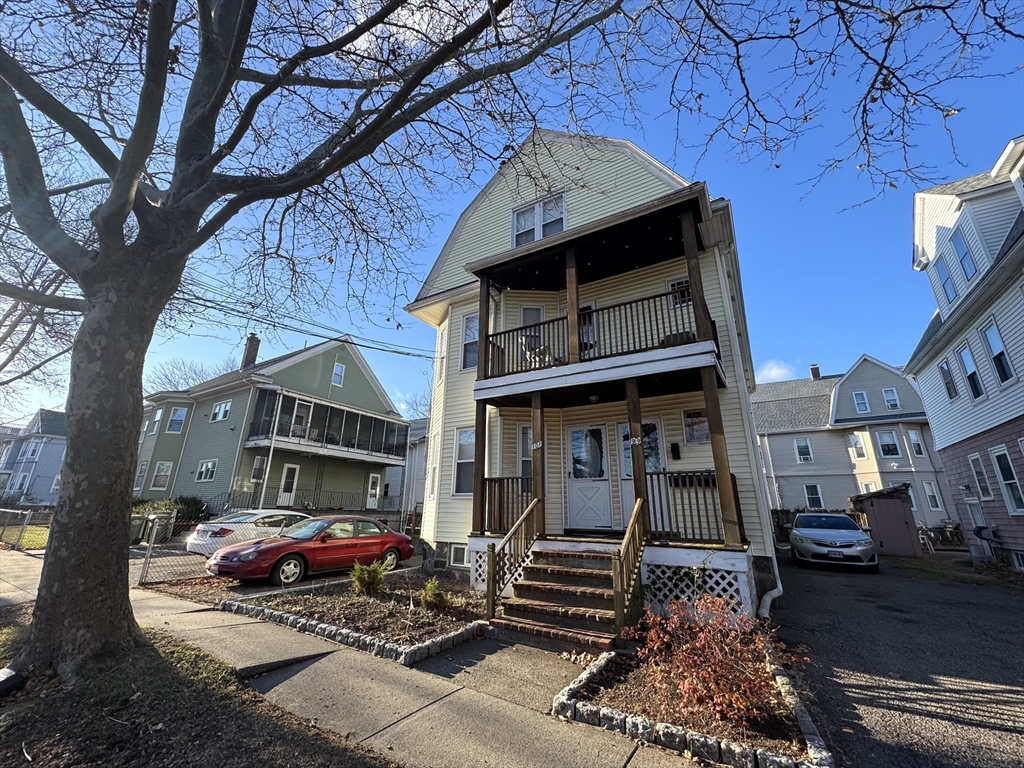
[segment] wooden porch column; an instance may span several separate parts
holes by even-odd
[[[485,516],[486,506],[484,480],[486,473],[487,419],[487,401],[479,400],[475,403],[474,468],[472,523],[472,535],[481,535],[485,529]],[[477,380],[485,379],[487,375],[487,361],[489,354],[489,276],[481,275],[480,281],[478,328],[478,349]],[[457,444],[453,450],[459,450]]]
[[[630,446],[633,486],[636,499],[648,500],[648,492],[646,480],[646,468],[643,443],[642,416],[637,382],[636,378],[626,378],[625,387]],[[650,528],[648,516],[644,516],[643,523],[646,533]],[[628,520],[624,519],[623,523],[624,527],[628,526]]]
[[[539,506],[538,527],[536,531],[537,538],[544,538],[546,533],[545,502],[545,486],[544,455],[545,429],[542,396],[539,391],[534,391],[531,396],[532,418],[531,432],[532,442],[531,462],[532,470],[531,485],[533,497],[540,500]]]
[[[707,309],[703,288],[696,234],[696,223],[693,209],[684,209],[679,214],[684,249],[687,266],[687,273],[696,329],[697,340],[708,340],[713,339],[713,328],[710,315]]]
[[[566,251],[567,317],[567,326],[569,363],[576,363],[580,361],[579,307],[578,277],[575,248],[570,245]]]

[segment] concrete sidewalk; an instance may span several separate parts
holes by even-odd
[[[639,747],[624,736],[589,726],[561,721],[548,714],[553,696],[583,670],[556,655],[525,646],[505,645],[490,639],[470,641],[410,668],[274,624],[222,612],[203,605],[140,589],[130,590],[135,617],[141,625],[166,631],[194,644],[233,667],[271,702],[319,726],[358,740],[409,768],[477,768],[485,765],[506,768],[675,768],[693,764],[679,755],[651,747]],[[1,552],[0,557],[0,603],[33,600],[42,560],[23,553]]]

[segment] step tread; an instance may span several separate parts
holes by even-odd
[[[611,553],[603,551],[580,551],[568,550],[545,549],[533,551],[535,555],[570,558],[587,559],[607,561],[611,561]]]
[[[524,573],[540,573],[588,578],[605,581],[612,579],[612,571],[610,570],[573,567],[569,566],[561,566],[542,564],[530,564],[523,566]]]
[[[602,588],[534,581],[521,580],[517,583],[516,587],[535,591],[559,594],[565,594],[612,599],[615,592],[610,588]]]
[[[508,619],[497,617],[490,620],[490,624],[496,627],[559,640],[567,642],[610,650],[614,647],[615,635],[613,634],[563,628],[548,624],[519,619]]]
[[[615,618],[614,611],[601,609],[573,606],[568,606],[540,601],[520,598],[509,598],[502,601],[502,606],[509,606],[547,615],[562,616],[581,619],[585,619],[614,624]]]

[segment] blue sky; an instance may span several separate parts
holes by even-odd
[[[812,190],[809,182],[847,133],[848,118],[835,107],[820,126],[774,164],[766,159],[742,160],[723,142],[713,145],[695,170],[697,151],[676,146],[674,117],[645,119],[642,134],[634,125],[611,121],[601,126],[602,134],[631,141],[690,180],[706,180],[711,194],[732,199],[753,358],[761,381],[808,376],[808,365],[818,363],[823,373],[843,373],[864,352],[896,366],[905,363],[936,306],[925,277],[911,269],[913,187],[903,186],[858,206],[877,192],[851,164],[819,182]],[[1024,134],[1024,68],[1008,78],[970,81],[950,87],[947,97],[962,109],[948,121],[956,145],[956,157],[940,121],[914,135],[913,158],[932,166],[935,183],[989,170],[1009,139]],[[213,364],[229,356],[240,357],[244,337],[251,329],[264,336],[261,359],[319,340],[288,333],[273,341],[259,325],[249,328],[203,330],[200,337],[155,338],[147,358],[147,366],[172,357],[194,357]],[[427,361],[369,350],[363,352],[396,403],[429,386]],[[429,208],[436,224],[425,248],[413,256],[424,277],[460,213],[491,173],[480,173],[474,180],[475,186],[437,201]],[[330,325],[391,343],[433,350],[434,330],[400,312],[401,331],[323,317]],[[44,407],[62,407],[64,395],[36,392],[3,418],[10,419]],[[1008,47],[1001,57],[1004,68],[1021,67],[1020,45]],[[661,103],[648,105],[651,116],[661,113]],[[700,137],[700,125],[683,126]],[[408,286],[413,296],[419,285]]]

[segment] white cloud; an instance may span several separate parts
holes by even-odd
[[[785,380],[794,378],[795,371],[794,367],[783,361],[776,359],[770,359],[761,364],[756,370],[755,374],[755,378],[758,383],[765,383]]]

